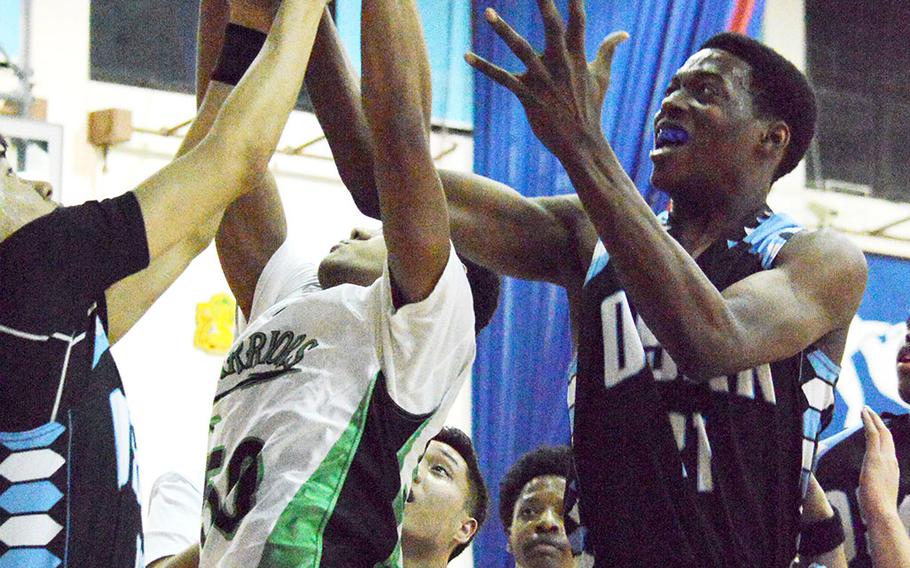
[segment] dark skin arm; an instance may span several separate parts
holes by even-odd
[[[526,73],[512,74],[470,53],[468,59],[470,64],[517,95],[537,136],[562,162],[630,297],[657,338],[687,376],[695,380],[705,380],[790,356],[817,342],[832,360],[840,361],[846,330],[860,302],[867,271],[862,253],[844,238],[825,231],[795,236],[778,257],[775,268],[755,274],[720,292],[705,277],[691,253],[665,231],[625,172],[601,132],[601,111],[609,81],[611,59],[616,46],[628,36],[623,31],[606,37],[595,60],[588,64],[584,51],[584,8],[582,0],[571,0],[567,27],[551,0],[537,0],[545,23],[547,46],[540,55],[491,9],[486,19],[527,67]]]
[[[427,54],[416,6],[413,1],[381,0],[364,0],[362,20],[363,106],[374,144],[382,143],[383,151],[374,155],[374,173],[378,190],[384,237],[388,251],[388,263],[399,305],[421,301],[432,292],[448,261],[450,250],[449,222],[444,192],[434,167],[429,145],[429,111],[431,107]]]
[[[254,293],[259,276],[270,258],[287,238],[287,223],[273,174],[267,170],[247,180],[247,191],[227,208],[218,227],[215,239],[219,260],[225,277],[242,313],[249,319]],[[223,43],[225,27],[230,22],[268,33],[277,5],[272,2],[245,1],[229,4],[223,0],[202,0],[200,8],[199,43],[197,66],[197,99],[203,100],[200,113],[209,112],[217,113],[231,92],[231,86],[210,80]]]
[[[530,199],[502,184],[475,174],[439,170],[439,174],[448,200],[452,238],[461,255],[503,274],[529,279],[546,281],[565,286],[571,297],[580,287],[597,238],[576,196],[553,197]],[[364,214],[377,218],[379,202],[373,170],[375,150],[360,100],[360,86],[352,70],[330,17],[323,15],[305,82],[318,118],[332,150],[340,174],[358,207]],[[424,67],[420,73],[429,73]]]

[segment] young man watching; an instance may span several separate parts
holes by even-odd
[[[800,506],[810,478],[817,438],[831,405],[847,330],[864,290],[866,265],[859,249],[830,230],[807,231],[786,216],[771,212],[765,201],[772,184],[799,163],[815,130],[815,97],[802,73],[769,48],[742,36],[722,33],[705,43],[673,77],[655,120],[652,184],[674,198],[669,218],[654,217],[601,134],[601,118],[613,52],[626,34],[611,34],[592,63],[586,61],[583,0],[570,0],[567,25],[551,0],[538,0],[546,31],[547,48],[539,54],[492,10],[486,18],[528,69],[513,75],[469,53],[468,63],[517,94],[535,133],[563,164],[578,195],[529,199],[500,184],[469,174],[439,172],[448,198],[454,240],[467,257],[503,274],[561,284],[568,293],[578,352],[578,371],[574,386],[573,448],[579,480],[570,483],[569,515],[583,524],[598,564],[787,566],[796,553]],[[375,214],[375,195],[368,165],[376,158],[352,94],[358,91],[340,49],[323,20],[314,52],[319,54],[305,80],[340,170],[363,212]]]
[[[419,454],[437,431],[469,370],[473,355],[475,325],[483,326],[495,308],[496,276],[465,272],[449,242],[445,200],[427,147],[430,100],[424,97],[410,68],[425,58],[414,4],[371,0],[364,3],[364,66],[368,95],[363,99],[373,136],[384,143],[375,171],[385,223],[382,234],[356,233],[338,245],[317,267],[301,261],[284,238],[284,217],[270,177],[259,178],[242,204],[236,202],[225,215],[217,239],[220,260],[248,323],[225,362],[214,405],[203,520],[204,541],[200,553],[201,566],[225,562],[285,566],[312,563],[323,566],[398,566],[402,564],[401,519]],[[468,538],[477,520],[465,519],[451,525],[453,548]],[[233,26],[227,30],[224,47],[251,40],[256,34]],[[231,88],[214,77],[200,112]],[[411,56],[385,61],[390,41]],[[420,503],[420,491],[410,493]]]
[[[268,48],[249,71],[198,146],[119,198],[61,208],[51,201],[49,184],[21,181],[5,157],[7,142],[0,141],[0,284],[0,408],[0,474],[2,487],[0,563],[18,566],[51,565],[133,567],[142,561],[142,540],[133,436],[124,393],[109,347],[121,337],[209,241],[223,209],[243,190],[244,181],[265,169],[298,92],[324,1],[287,0],[279,11]]]
[[[500,483],[499,496],[499,514],[508,538],[508,550],[514,555],[516,568],[574,568],[575,564],[566,531],[564,516],[564,497],[567,477],[571,468],[571,449],[566,446],[550,447],[544,446],[526,454],[513,464]]]
[[[464,551],[486,519],[488,500],[487,490],[480,471],[473,445],[469,437],[456,427],[444,427],[429,443],[418,465],[404,509],[402,529],[403,568],[442,568]],[[168,473],[157,485],[159,492],[154,490],[150,507],[153,513],[146,528],[147,542],[157,553],[149,568],[168,568],[193,567],[198,565],[198,545],[184,551],[174,544],[193,542],[198,538],[198,513],[202,503],[202,496],[189,482]]]

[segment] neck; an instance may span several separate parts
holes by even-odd
[[[746,195],[740,194],[725,200],[712,199],[710,205],[699,201],[673,200],[672,221],[673,237],[694,257],[701,253],[712,243],[742,222],[743,218],[764,206],[767,195],[763,192],[752,192]]]
[[[403,568],[445,568],[448,564],[448,552],[441,555],[427,555],[423,557],[418,556],[416,558],[412,555],[403,555]]]
[[[41,217],[49,213],[54,210],[54,206],[51,204],[26,202],[14,196],[0,192],[0,242],[4,241],[17,231],[32,221]]]

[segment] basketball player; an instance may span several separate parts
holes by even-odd
[[[499,496],[499,514],[508,538],[508,549],[514,557],[516,568],[574,568],[575,564],[566,531],[564,519],[564,497],[566,482],[571,466],[571,450],[568,446],[551,447],[543,446],[524,455],[513,464],[500,483]]]
[[[420,461],[405,505],[402,529],[402,553],[404,568],[441,568],[461,554],[485,521],[488,504],[487,490],[480,471],[473,445],[469,437],[457,428],[445,427],[430,442]],[[147,548],[154,548],[158,553],[149,568],[191,568],[198,565],[198,544],[174,556],[168,556],[181,551],[179,544],[195,541],[198,537],[198,513],[203,496],[188,482],[175,474],[165,474],[152,491],[151,511],[146,529]]]
[[[449,242],[445,199],[434,170],[427,143],[430,98],[424,96],[412,70],[425,58],[414,4],[373,0],[364,2],[364,66],[368,95],[364,100],[373,136],[384,144],[375,169],[385,222],[382,234],[359,233],[337,245],[318,267],[301,261],[289,243],[282,244],[283,215],[269,179],[250,192],[264,199],[227,211],[217,238],[223,268],[248,323],[224,364],[213,411],[200,558],[201,566],[254,563],[266,565],[397,566],[402,564],[401,517],[410,494],[415,506],[422,502],[421,491],[408,492],[418,457],[439,428],[470,368],[474,350],[475,319],[472,307],[472,285],[479,281],[465,271]],[[472,537],[478,519],[455,515],[446,530],[453,530],[444,559]],[[222,52],[253,52],[254,29],[229,26]],[[410,55],[392,62],[384,58],[390,43]],[[473,286],[475,305],[496,288],[495,276],[490,289]],[[263,231],[280,237],[268,240],[255,235],[259,222],[280,229]],[[224,89],[215,75],[203,107],[215,89]],[[477,314],[477,325],[483,325],[493,311]]]
[[[477,176],[441,172],[456,244],[470,259],[507,275],[558,283],[567,289],[578,347],[574,402],[573,449],[579,480],[569,483],[569,514],[588,528],[587,543],[600,565],[737,566],[786,566],[795,555],[801,501],[807,487],[818,435],[830,406],[847,329],[862,296],[866,274],[865,258],[853,244],[830,230],[806,231],[787,216],[770,211],[765,201],[772,184],[799,163],[815,130],[815,98],[803,74],[769,48],[742,36],[721,33],[704,44],[673,77],[655,120],[652,184],[673,197],[672,215],[654,217],[601,133],[601,113],[614,49],[626,36],[622,32],[608,36],[591,64],[584,59],[584,2],[571,0],[567,25],[551,0],[538,0],[546,27],[547,47],[539,54],[492,10],[487,12],[488,21],[528,69],[522,74],[509,73],[470,53],[467,62],[516,93],[538,138],[563,162],[578,195],[528,199],[501,185]],[[375,160],[354,101],[339,104],[336,99],[357,90],[323,22],[314,50],[319,56],[306,81],[341,172],[366,213],[375,201],[367,164]],[[573,506],[580,491],[581,509]]]
[[[246,178],[264,170],[298,92],[324,0],[287,0],[278,14],[269,47],[236,90],[205,139],[195,148],[119,198],[61,208],[50,200],[50,185],[20,180],[5,157],[7,142],[0,141],[0,376],[0,500],[0,563],[11,566],[135,566],[142,562],[142,541],[133,435],[122,385],[108,347],[122,336],[210,239],[222,211],[239,193]]]

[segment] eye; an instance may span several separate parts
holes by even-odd
[[[439,464],[435,464],[437,465],[432,466],[431,471],[435,472],[435,473],[443,475],[446,477],[451,478],[451,474],[445,466]]]
[[[536,512],[534,508],[529,506],[523,506],[519,511],[519,517],[526,519],[531,518],[535,516]]]

